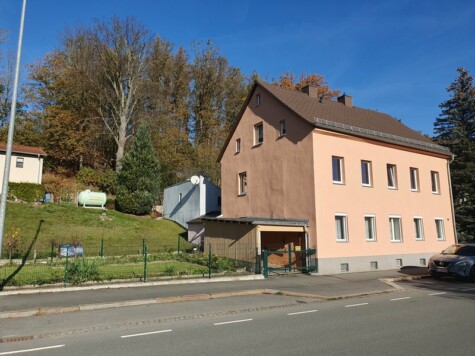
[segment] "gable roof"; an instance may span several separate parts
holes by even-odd
[[[411,129],[396,119],[386,114],[353,106],[347,106],[342,103],[326,99],[321,100],[314,98],[303,92],[284,89],[276,85],[257,80],[254,84],[241,111],[235,126],[229,136],[218,159],[220,160],[229,141],[253,94],[257,87],[262,88],[297,115],[315,127],[318,128],[389,143],[450,156],[450,151],[445,147],[436,144],[431,140],[417,131]]]
[[[16,153],[30,155],[36,155],[45,156],[47,155],[45,151],[41,148],[40,147],[36,147],[20,145],[12,145],[12,153]],[[0,152],[2,153],[6,153],[7,149],[7,145],[3,143],[0,143]]]

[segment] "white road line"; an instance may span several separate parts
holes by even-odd
[[[429,296],[442,295],[448,293],[446,292],[435,292],[437,293],[433,293],[429,294]]]
[[[168,329],[166,330],[154,331],[150,332],[135,334],[121,336],[121,338],[128,338],[142,336],[152,335],[154,334],[167,333],[172,331],[172,329]]]
[[[63,345],[57,345],[44,347],[29,349],[13,351],[8,352],[4,352],[0,353],[0,355],[9,355],[23,353],[38,351],[46,350],[51,349],[60,348],[65,346],[65,344],[61,344]]]
[[[397,298],[389,299],[392,301],[397,301],[402,300],[409,299],[412,297],[399,297],[401,298]]]
[[[239,323],[250,321],[254,320],[252,319],[241,319],[243,320],[239,320],[224,322],[214,323],[213,325],[217,326],[222,325],[228,324]]]
[[[368,305],[370,303],[360,303],[358,304],[346,305],[345,308],[355,307],[360,306]]]
[[[475,288],[471,288],[467,289],[461,291],[464,292],[475,290]]]
[[[311,313],[317,312],[319,310],[309,310],[307,311],[296,312],[286,314],[289,316],[296,315]]]

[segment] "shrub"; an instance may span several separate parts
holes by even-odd
[[[44,197],[45,191],[46,191],[44,186],[40,184],[28,183],[15,183],[11,182],[9,185],[8,195],[10,199],[16,198],[27,202],[36,202],[40,200]]]
[[[84,167],[86,168],[81,168],[77,175],[77,180],[81,183],[89,187],[98,187],[100,184],[102,177],[102,172],[101,172],[89,167]]]
[[[100,190],[106,193],[111,194],[115,194],[117,190],[117,173],[114,171],[110,170],[106,170],[102,175],[99,185]]]
[[[5,247],[5,249],[8,254],[9,263],[13,262],[12,261],[12,257],[13,257],[15,253],[19,252],[20,240],[20,229],[18,228],[10,228],[5,235],[4,241],[3,243]]]
[[[78,259],[73,262],[70,267],[68,273],[69,281],[75,285],[83,283],[89,281],[99,281],[99,273],[97,264],[93,261],[90,261],[84,258]]]

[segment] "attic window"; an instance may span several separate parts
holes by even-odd
[[[22,157],[17,157],[16,160],[16,168],[23,168],[24,166],[24,158]]]
[[[260,106],[261,104],[261,94],[256,94],[256,106]]]
[[[286,122],[285,120],[281,120],[279,124],[279,137],[285,136],[286,134]]]

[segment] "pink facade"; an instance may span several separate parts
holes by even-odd
[[[455,242],[455,236],[449,177],[450,153],[421,137],[393,119],[386,116],[374,124],[375,128],[388,129],[389,133],[361,128],[357,125],[359,116],[365,118],[365,111],[344,103],[336,102],[317,104],[318,99],[296,92],[285,93],[259,81],[254,87],[238,123],[229,138],[220,158],[222,173],[222,211],[224,219],[254,216],[260,217],[308,220],[308,248],[317,248],[319,273],[323,274],[395,268],[410,265],[424,265],[429,256]],[[340,112],[348,119],[343,126],[317,125],[306,117],[313,104],[319,111],[314,116],[322,120],[333,120]],[[353,112],[356,121],[353,127],[346,123],[351,123]],[[393,135],[398,130],[409,138]],[[367,111],[369,116],[379,114]],[[329,118],[322,117],[328,112]]]

